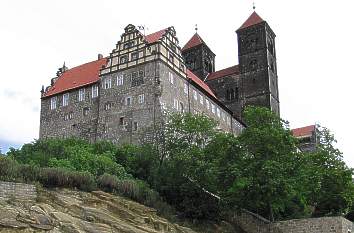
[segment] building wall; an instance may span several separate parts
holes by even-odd
[[[9,199],[9,198],[13,198],[27,200],[35,200],[37,196],[37,191],[35,186],[27,184],[21,183],[6,182],[0,181],[0,198]]]
[[[92,142],[95,141],[97,126],[98,111],[99,101],[99,97],[92,98],[92,85],[81,88],[85,90],[85,97],[83,101],[79,101],[79,89],[77,89],[49,97],[43,98],[41,100],[40,132],[40,138],[55,138],[78,137],[85,139]],[[63,106],[63,95],[69,92],[69,102],[67,106]],[[51,98],[57,97],[56,109],[51,109]],[[87,115],[84,115],[84,108],[88,109]]]

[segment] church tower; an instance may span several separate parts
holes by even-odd
[[[274,112],[279,115],[279,100],[278,85],[277,68],[275,46],[275,36],[276,36],[268,24],[254,11],[249,18],[245,22],[236,32],[238,36],[238,53],[240,73],[243,106],[253,105],[266,107],[270,109]]]
[[[187,68],[197,75],[203,82],[209,73],[215,72],[215,55],[202,39],[197,32],[193,36],[186,44],[182,49],[182,55],[184,58]]]

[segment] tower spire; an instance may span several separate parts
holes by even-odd
[[[199,25],[195,24],[195,28],[196,34],[198,31],[198,26]]]
[[[255,1],[253,1],[253,8],[254,12],[256,8],[255,4]]]

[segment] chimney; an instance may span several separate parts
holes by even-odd
[[[98,60],[103,59],[103,55],[102,54],[98,54]]]

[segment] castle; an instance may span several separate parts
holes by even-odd
[[[242,112],[245,106],[252,105],[267,107],[279,115],[279,99],[275,44],[275,35],[269,25],[254,11],[237,31],[239,64],[219,71],[215,71],[215,55],[210,48],[197,33],[181,48],[174,28],[170,27],[145,36],[134,26],[130,24],[124,28],[124,32],[114,48],[108,57],[98,56],[97,60],[69,69],[64,65],[59,70],[56,77],[51,80],[51,85],[41,89],[40,138],[62,137],[78,137],[94,142],[98,140],[108,140],[117,144],[124,143],[140,143],[144,140],[152,140],[155,132],[164,121],[166,111],[181,112],[188,112],[196,114],[204,114],[216,120],[220,130],[239,135],[245,126],[242,122]]]

